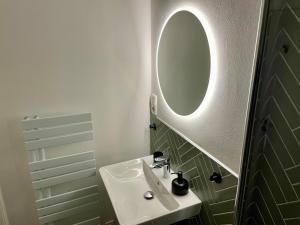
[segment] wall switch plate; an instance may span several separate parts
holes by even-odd
[[[153,94],[151,94],[150,101],[150,106],[152,114],[157,115],[157,95]]]

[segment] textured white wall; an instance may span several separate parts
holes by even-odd
[[[1,187],[0,188],[0,225],[9,225],[9,221],[8,221],[6,209],[5,204],[3,199]]]
[[[66,113],[91,112],[93,116],[97,163],[98,167],[109,164],[142,156],[149,154],[149,135],[148,131],[149,117],[149,98],[151,78],[151,53],[150,0],[91,0],[87,1],[77,0],[0,0],[0,138],[0,181],[11,225],[36,225],[36,221],[30,179],[28,175],[27,161],[23,150],[20,120],[26,115],[38,115]],[[108,205],[104,202],[103,208],[107,209]]]
[[[161,0],[151,0],[152,26],[153,74],[152,91],[158,95],[158,117],[176,131],[192,142],[236,175],[238,175],[243,145],[243,141],[246,123],[248,102],[250,95],[256,48],[256,43],[260,27],[260,17],[263,4],[261,0]],[[169,109],[164,102],[160,91],[158,85],[155,66],[156,54],[155,54],[160,31],[166,18],[175,10],[182,7],[188,7],[196,10],[200,12],[207,22],[208,26],[215,41],[215,46],[217,66],[216,80],[211,97],[201,112],[191,118],[178,116]]]

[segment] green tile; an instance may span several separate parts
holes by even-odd
[[[198,172],[196,167],[191,170],[184,172],[184,176],[187,180],[191,180],[193,178],[198,176]]]
[[[216,193],[213,184],[209,179],[212,174],[213,171],[206,165],[208,165],[208,161],[210,160],[207,156],[203,154],[201,158],[201,162],[200,166],[201,166],[204,177],[203,176],[204,182],[206,182],[208,186],[208,191],[211,195],[212,197],[212,201],[215,202],[217,201],[216,197]]]
[[[169,149],[167,148],[171,148],[170,147],[167,141],[163,141],[159,143],[156,145],[156,150],[154,151],[163,151]]]
[[[296,201],[294,202],[288,202],[284,204],[279,205],[279,210],[280,210],[283,217],[284,218],[292,218],[299,217],[300,201]]]
[[[300,46],[300,31],[299,26],[300,28],[299,22],[295,16],[292,14],[295,13],[291,11],[290,8],[286,7],[283,12],[281,20],[282,21],[282,25],[286,30],[289,35],[292,39],[296,46]]]
[[[280,213],[276,204],[277,200],[276,201],[277,196],[272,195],[272,191],[270,190],[274,187],[268,187],[268,186],[264,177],[260,174],[259,175],[257,178],[257,179],[259,182],[259,189],[266,203],[268,208],[272,215],[272,216],[276,222],[276,225],[284,225],[284,223],[280,215]]]
[[[201,176],[201,172],[199,176],[192,179],[193,182],[195,187],[195,194],[200,198],[202,202],[207,202],[209,200],[209,196],[207,192],[207,188],[206,184],[202,181]]]
[[[190,144],[191,143],[186,142],[178,148],[178,151],[179,155],[183,155],[184,154],[192,148],[194,147]]]
[[[219,168],[222,176],[225,176],[230,174],[230,172],[224,168],[220,166]]]
[[[173,132],[172,133],[172,137],[176,146],[176,149],[180,148],[178,147],[182,145],[182,140],[181,142],[182,139],[179,135]]]
[[[300,223],[300,218],[292,218],[294,219],[289,219],[285,220],[285,224],[288,225],[299,225]]]
[[[269,14],[267,32],[268,36],[268,40],[267,44],[268,48],[266,49],[267,51],[265,54],[267,59],[269,59],[270,53],[273,49],[269,46],[272,46],[274,41],[278,35],[278,26],[280,19],[280,17],[281,13],[277,11],[275,13],[274,11]]]
[[[270,1],[270,10],[274,11],[275,10],[282,10],[283,6],[287,3],[286,2],[285,0],[278,0],[274,1]]]
[[[279,204],[280,203],[285,202],[285,198],[283,192],[280,188],[280,186],[276,179],[276,178],[269,165],[265,159],[266,158],[262,157],[261,167],[260,170],[264,172],[263,173],[266,179],[267,179],[266,181],[269,187],[273,188],[271,189],[273,196],[276,196],[276,202],[277,200]]]
[[[181,160],[181,159],[176,146],[172,146],[171,145],[172,153],[176,159],[177,161],[177,165],[180,165],[182,163]]]
[[[271,116],[272,121],[276,129],[280,136],[284,141],[285,146],[289,149],[289,152],[291,156],[296,163],[300,163],[300,156],[299,151],[300,147],[296,140],[295,136],[294,135],[290,129],[284,118],[276,105],[274,101],[272,101],[270,105],[269,111]],[[300,97],[300,92],[299,94]],[[299,90],[300,91],[300,87]]]
[[[173,150],[177,149],[176,142],[174,138],[173,132],[168,132],[167,138],[168,140],[168,142],[170,146]]]
[[[230,200],[222,202],[215,203],[210,205],[211,210],[213,214],[218,214],[226,212],[232,212],[234,211],[234,207],[235,201],[233,198],[232,200]]]
[[[154,142],[157,147],[161,145],[162,144],[168,140],[164,138],[168,137],[167,136],[168,132],[166,132],[162,135],[164,136],[158,136],[157,140]],[[161,150],[159,149],[154,149],[157,150]]]
[[[210,161],[211,167],[213,168],[213,172],[214,171],[221,174],[222,176],[221,170],[218,164],[214,162],[211,160]]]
[[[204,203],[201,210],[200,215],[205,225],[217,225],[213,216],[212,212],[211,212],[208,204]]]
[[[298,0],[289,0],[287,1],[292,9],[300,9],[300,1]],[[299,16],[300,18],[300,15]]]
[[[269,140],[280,161],[284,168],[288,168],[294,166],[294,164],[288,152],[288,150],[281,140],[281,138],[273,126],[271,126],[267,134]]]
[[[228,187],[236,186],[237,184],[237,178],[232,175],[226,175],[228,176],[223,176],[222,179],[222,183],[218,184],[219,183],[213,183],[215,190],[218,191]]]
[[[169,131],[169,130],[166,126],[162,124],[158,124],[157,127],[156,131],[153,132],[155,132],[157,136],[157,140],[155,141],[159,141],[164,138],[165,134],[166,136],[167,134]]]
[[[175,150],[171,148],[170,147],[169,155],[171,159],[171,165],[175,165],[177,166],[181,164],[181,161],[179,156],[175,153],[177,151]]]
[[[234,216],[233,212],[231,213],[227,213],[216,215],[214,215],[214,218],[217,224],[233,224],[233,220]]]
[[[300,18],[300,8],[299,7],[296,9],[294,9],[295,14],[299,17],[297,18]],[[298,0],[296,1],[300,2]],[[295,1],[296,0],[294,0],[294,1]]]
[[[300,165],[297,166],[291,169],[286,170],[286,172],[292,184],[299,183],[300,183]]]
[[[175,168],[176,166],[177,168],[176,160],[174,156],[171,152],[172,151],[168,151],[168,153],[170,160],[170,166]]]
[[[300,128],[299,128],[295,130],[294,133],[299,143],[300,141]]]
[[[196,167],[196,164],[194,160],[192,159],[189,160],[185,162],[181,165],[180,164],[180,169],[184,172],[188,171]]]
[[[208,175],[206,171],[203,166],[204,162],[203,159],[203,155],[200,155],[196,157],[195,161],[198,168],[200,180],[202,187],[202,192],[201,199],[205,200],[203,201],[208,201],[209,203],[214,202],[215,202],[215,197],[212,186],[211,182],[208,179]]]
[[[269,79],[269,80],[266,85],[266,86],[260,95],[261,97],[261,99],[268,99],[272,97],[274,93],[273,90],[275,89],[276,83],[277,77],[276,79],[276,74],[270,74],[270,77],[266,77],[265,79]],[[261,122],[263,121],[258,121]]]
[[[282,37],[282,41],[281,46],[278,46],[278,48],[281,47],[282,45],[286,45],[289,46],[288,53],[284,54],[283,53],[283,57],[293,73],[296,75],[300,73],[299,60],[300,62],[300,55],[296,48],[297,48],[287,35],[289,35],[285,32],[282,32],[281,35]],[[299,26],[300,28],[300,25]],[[299,46],[298,47],[299,49]],[[299,76],[298,77],[299,79]]]
[[[268,207],[269,207],[266,203],[264,196],[263,197],[260,191],[260,190],[261,189],[255,188],[254,195],[252,198],[255,199],[256,204],[259,209],[260,212],[263,216],[265,223],[266,224],[275,224],[276,222],[277,221],[273,221],[272,215],[269,210]]]
[[[214,171],[212,166],[211,165],[211,160],[208,156],[204,155],[203,156],[203,161],[204,163],[202,164],[206,171],[208,176],[207,177],[208,181],[211,175],[212,175]]]
[[[296,108],[294,106],[290,99],[286,93],[283,86],[281,85],[277,79],[276,78],[275,87],[273,87],[277,90],[274,92],[274,96],[284,116],[288,122],[291,128],[293,129],[300,126],[300,118]],[[300,58],[299,61],[300,63]]]
[[[198,189],[195,179],[197,177],[192,178],[194,179],[190,179],[189,184],[190,189],[194,192],[196,192],[197,187]]]
[[[194,147],[192,147],[192,148],[181,156],[181,160],[183,163],[188,160],[195,157],[200,154],[200,150],[199,150]]]
[[[299,199],[300,195],[300,184],[296,184],[295,186],[294,184],[294,188],[298,196]]]
[[[251,213],[252,211],[251,215],[253,215],[257,224],[262,225],[262,224],[267,225],[264,220],[262,216],[262,215],[258,209],[257,205],[255,204],[254,203],[251,207]]]
[[[232,187],[218,191],[216,193],[216,202],[230,200],[235,199],[236,195],[237,187],[235,186],[233,187]]]
[[[264,153],[267,160],[267,162],[272,168],[272,170],[274,174],[276,177],[278,183],[283,191],[284,196],[287,201],[292,201],[297,200],[297,198],[296,194],[291,185],[285,173],[283,168],[281,166],[268,141],[267,141],[265,146]]]
[[[294,103],[299,110],[300,108],[300,99],[296,96],[299,96],[300,92],[299,88],[299,84],[297,83],[299,80],[298,78],[296,79],[294,75],[291,71],[288,66],[284,61],[282,57],[278,56],[276,61],[274,63],[275,65],[272,72],[277,74],[278,77],[280,81],[288,92],[289,95]]]

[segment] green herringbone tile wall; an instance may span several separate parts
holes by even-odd
[[[255,115],[255,122],[250,149],[250,154],[248,178],[246,189],[242,214],[241,225],[300,225],[300,0],[272,0],[268,17],[267,36],[267,43],[265,49],[263,65],[262,71],[260,75],[258,98]]]
[[[160,150],[169,155],[171,159],[171,166],[174,171],[182,170],[185,176],[189,181],[192,189],[203,202],[202,209],[199,215],[193,218],[177,223],[178,224],[199,225],[197,224],[206,225],[210,225],[233,224],[233,215],[234,205],[237,187],[237,178],[235,177],[192,145],[186,141],[165,125],[153,116],[151,116],[151,121],[157,124],[157,131],[151,131],[151,151]],[[209,177],[214,171],[220,173],[223,177],[223,182],[220,184],[213,183],[209,181]]]

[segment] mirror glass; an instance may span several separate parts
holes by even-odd
[[[158,45],[157,60],[157,70],[160,87],[164,98],[171,109],[176,113],[180,115],[187,115],[191,114],[199,107],[205,96],[208,86],[210,74],[210,54],[209,45],[206,33],[199,19],[193,14],[187,11],[180,11],[172,15],[163,28]]]

